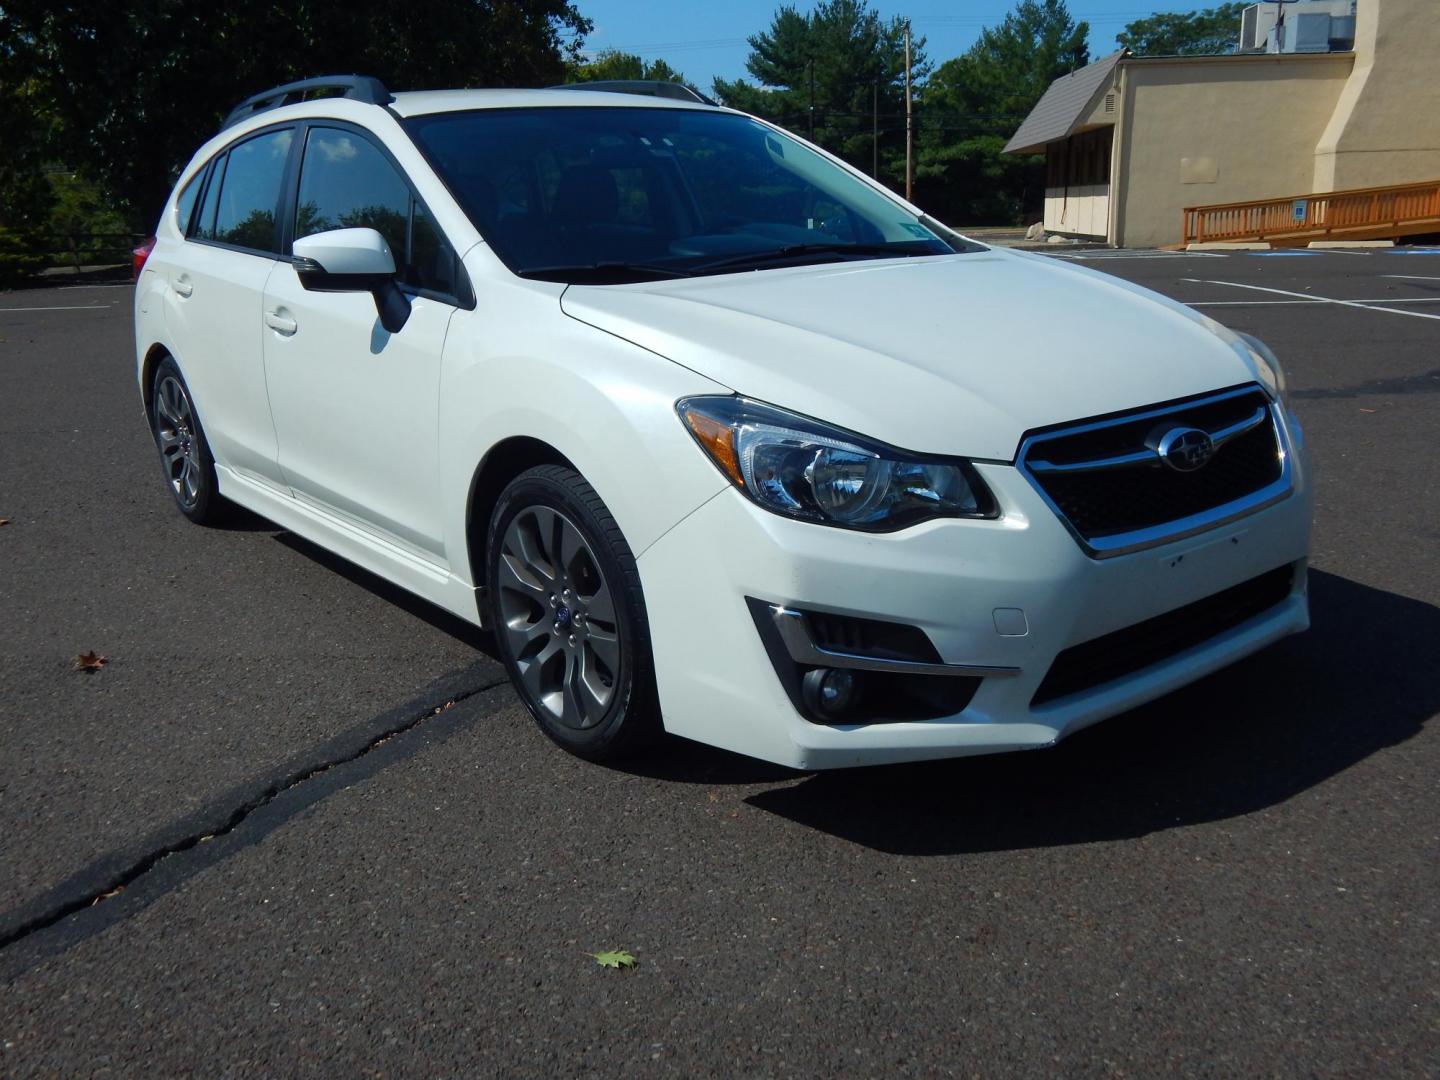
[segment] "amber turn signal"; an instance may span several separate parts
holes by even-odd
[[[694,409],[684,409],[681,415],[686,425],[703,448],[721,469],[737,486],[744,487],[744,480],[736,457],[733,431],[730,425],[709,417]]]

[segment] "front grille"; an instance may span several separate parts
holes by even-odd
[[[1294,577],[1293,565],[1286,565],[1196,602],[1060,652],[1032,699],[1032,705],[1039,705],[1111,682],[1192,648],[1278,605],[1291,593]]]
[[[1049,432],[1040,432],[1027,439],[1021,462],[1030,478],[1083,541],[1101,541],[1215,511],[1276,484],[1284,473],[1284,461],[1266,395],[1258,387],[1247,390]],[[1165,466],[1151,450],[1159,433],[1178,427],[1191,427],[1214,433],[1244,422],[1263,408],[1265,421],[1217,446],[1210,461],[1193,472],[1181,472]],[[1079,464],[1102,461],[1131,453],[1143,461],[1090,471],[1065,471]]]

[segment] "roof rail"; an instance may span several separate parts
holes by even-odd
[[[672,99],[714,106],[716,102],[684,84],[660,80],[601,80],[599,81],[572,83],[549,87],[549,89],[578,90],[621,93]]]
[[[395,99],[381,81],[373,77],[357,75],[337,75],[312,78],[284,84],[248,97],[231,110],[221,127],[222,131],[258,113],[302,101],[307,92],[325,89],[343,89],[343,97],[369,104],[386,105]]]

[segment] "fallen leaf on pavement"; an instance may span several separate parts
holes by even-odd
[[[74,661],[74,665],[77,670],[88,672],[97,672],[108,663],[108,658],[100,655],[92,650],[78,655]]]
[[[598,966],[612,968],[634,968],[637,963],[636,959],[625,950],[601,952],[591,954]]]

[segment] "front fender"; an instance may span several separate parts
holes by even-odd
[[[675,402],[686,395],[727,392],[727,388],[630,343],[562,315],[558,300],[564,286],[477,274],[476,310],[458,312],[446,340],[438,415],[445,546],[452,572],[474,586],[468,556],[469,498],[473,481],[492,449],[509,438],[525,437],[545,442],[571,462],[606,503],[637,557],[683,518],[728,485],[695,444],[674,411]]]

